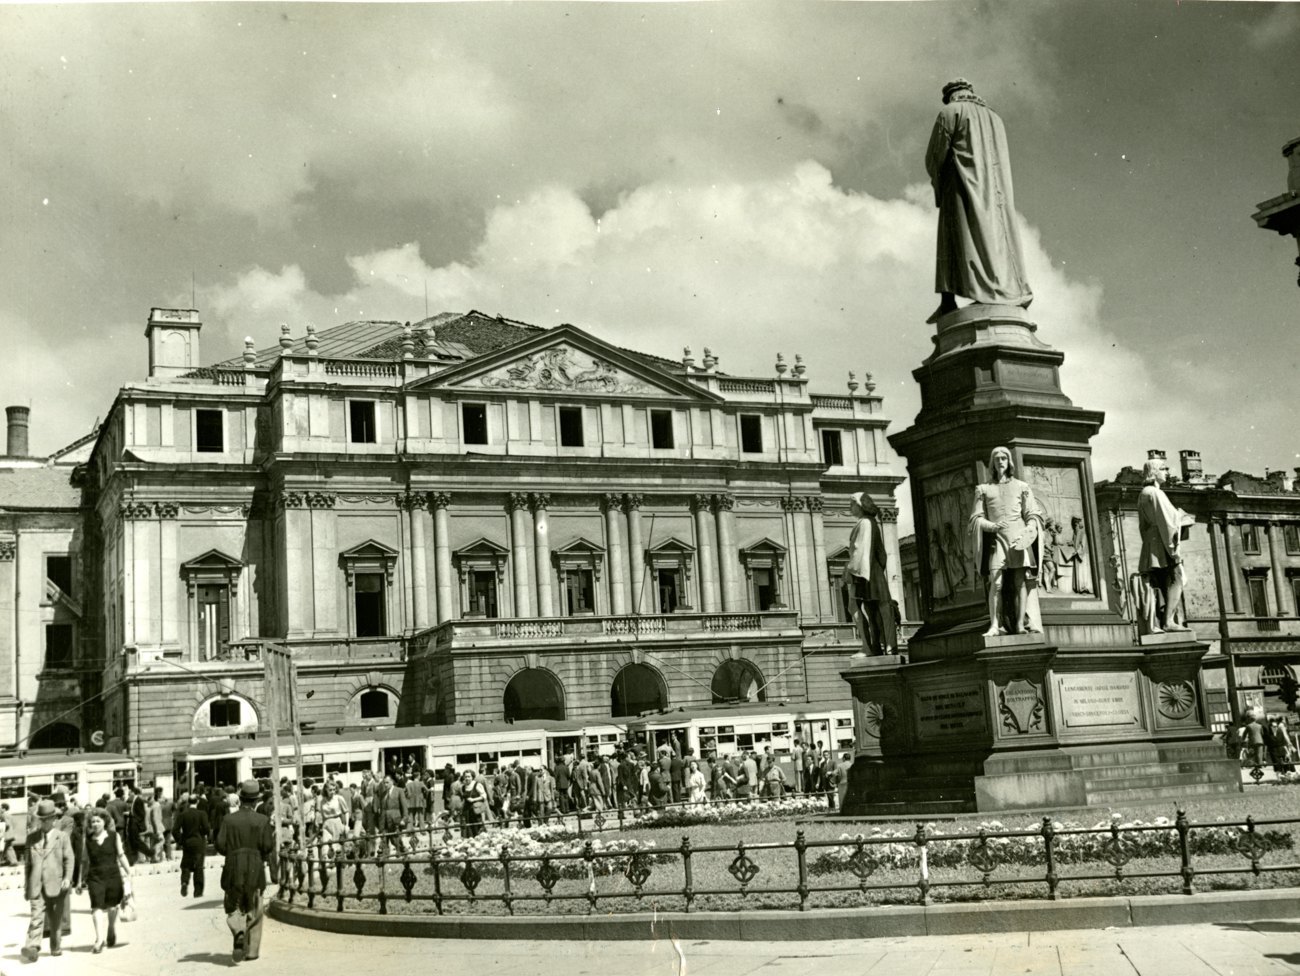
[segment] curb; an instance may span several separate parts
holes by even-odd
[[[486,916],[388,915],[332,912],[272,901],[267,911],[277,921],[314,930],[353,935],[445,939],[624,941],[665,937],[730,941],[794,941],[1131,927],[1290,918],[1300,916],[1300,888],[1257,891],[1123,897],[1072,898],[1047,902],[996,902],[841,909],[740,911],[666,915],[645,913],[597,916]]]

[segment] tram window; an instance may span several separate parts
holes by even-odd
[[[542,753],[540,749],[527,749],[522,752],[522,758],[536,758],[540,757]]]
[[[309,778],[314,780],[318,780],[324,778],[324,771],[323,764],[319,763],[305,764],[303,768],[303,774],[305,778]]]
[[[478,756],[474,753],[456,754],[456,765],[472,765],[478,762]]]
[[[852,718],[838,718],[836,721],[836,729],[845,728],[851,728],[853,724]]]
[[[76,792],[78,785],[78,773],[74,771],[73,772],[57,773],[54,776],[55,785],[66,792]]]
[[[345,762],[330,762],[325,764],[326,773],[343,773],[348,771],[348,763],[344,761]]]
[[[351,772],[372,771],[372,764],[370,760],[361,760],[359,761],[353,761],[349,763],[349,771]]]
[[[251,771],[254,779],[266,779],[271,777],[272,766],[253,766]]]
[[[19,776],[17,777],[5,777],[0,780],[0,799],[20,799],[25,796],[25,777]]]
[[[712,735],[716,734],[716,727],[701,727],[699,730],[700,735]]]
[[[850,749],[854,747],[855,743],[854,739],[850,738],[847,739],[843,738],[837,739],[837,748],[842,750],[845,749]]]
[[[788,735],[789,731],[789,723],[774,723],[772,726],[772,733],[779,735]]]
[[[52,795],[54,788],[52,783],[34,783],[29,781],[27,785],[27,794],[30,796],[38,796],[42,797]]]
[[[705,736],[701,735],[700,740],[700,748],[702,753],[706,753],[711,751],[715,751],[717,747],[717,741],[715,737],[711,736]]]
[[[717,728],[719,734],[734,734],[735,730],[734,726],[721,726]]]
[[[738,748],[746,750],[753,750],[755,740],[753,735],[748,733],[742,733],[735,736],[735,743]]]

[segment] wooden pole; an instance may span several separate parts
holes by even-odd
[[[304,775],[303,770],[303,756],[300,725],[298,718],[298,699],[296,677],[296,669],[290,657],[288,664],[289,704],[289,717],[294,744],[297,787],[299,792],[296,817],[299,830],[300,847],[305,851],[307,838],[305,828],[305,794],[303,790]]]
[[[272,788],[271,795],[273,827],[278,851],[281,839],[282,817],[280,806],[279,773],[280,768],[278,743],[279,721],[279,705],[280,691],[277,680],[273,674],[272,655],[281,653],[278,648],[268,642],[262,642],[262,658],[264,666],[264,698],[269,719],[269,726],[271,757],[271,777]]]

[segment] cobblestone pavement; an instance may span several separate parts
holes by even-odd
[[[421,972],[454,958],[456,969],[480,976],[870,976],[1176,976],[1258,976],[1300,973],[1300,907],[1294,920],[1138,928],[813,942],[674,942],[670,940],[592,943],[364,938],[311,931],[267,920],[261,959],[236,968],[269,976],[318,976],[323,971],[353,975]],[[43,954],[37,964],[22,964],[19,955],[27,920],[20,891],[0,892],[0,974],[28,973],[129,976],[152,974],[187,976],[234,968],[217,885],[221,859],[209,862],[209,889],[204,899],[180,899],[175,872],[138,877],[136,887],[141,920],[119,926],[119,947],[94,956],[89,950],[94,937],[86,896],[74,897],[73,932],[60,959]]]

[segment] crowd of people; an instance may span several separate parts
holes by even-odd
[[[1270,762],[1278,775],[1295,772],[1297,756],[1296,747],[1293,737],[1282,714],[1265,715],[1262,709],[1253,706],[1244,713],[1241,720],[1229,726],[1225,734],[1225,740],[1229,755],[1235,758],[1244,766],[1262,766]]]
[[[51,955],[62,955],[62,939],[70,933],[70,895],[88,893],[94,930],[93,953],[117,945],[117,924],[132,907],[131,876],[137,865],[170,860],[180,851],[180,896],[202,898],[205,892],[205,862],[211,848],[225,857],[221,881],[234,961],[257,959],[260,948],[263,889],[276,877],[278,852],[313,845],[325,857],[343,849],[362,857],[405,853],[411,828],[457,824],[465,836],[475,836],[491,825],[542,823],[572,813],[779,798],[787,794],[826,794],[834,810],[852,759],[847,753],[836,759],[826,747],[796,742],[788,755],[777,757],[770,748],[720,757],[711,752],[700,757],[674,737],[650,754],[642,743],[619,744],[611,754],[570,752],[537,767],[514,761],[493,769],[419,769],[413,757],[378,774],[364,770],[359,781],[346,784],[334,773],[320,782],[264,779],[197,787],[170,799],[161,786],[146,790],[123,785],[84,808],[62,792],[30,799],[25,858],[30,921],[22,959],[35,962],[46,937]],[[6,839],[4,854],[13,857],[13,825],[6,805],[0,803],[0,827]]]

